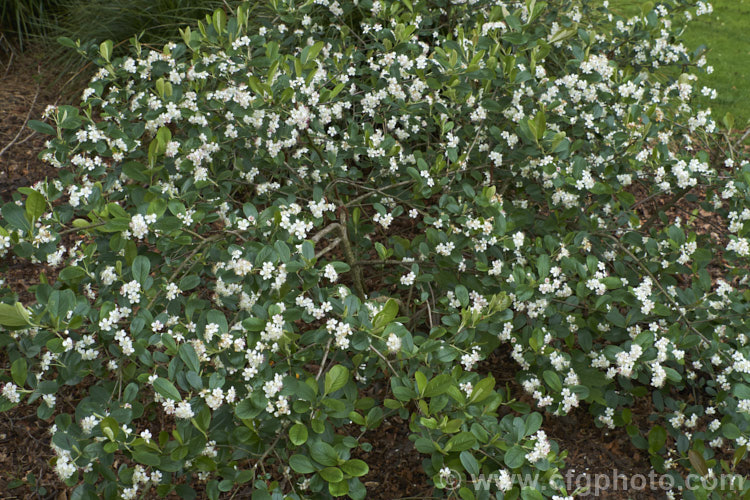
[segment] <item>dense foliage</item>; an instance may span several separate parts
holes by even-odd
[[[0,252],[55,267],[60,273],[35,287],[36,302],[20,305],[11,294],[0,307],[0,344],[13,362],[2,387],[0,405],[37,404],[39,419],[50,419],[56,472],[74,490],[72,498],[130,498],[175,492],[189,499],[200,481],[210,499],[250,483],[257,498],[365,497],[366,451],[358,438],[394,413],[409,421],[413,439],[438,490],[462,498],[567,497],[559,472],[566,454],[543,431],[543,421],[585,404],[600,426],[626,426],[635,446],[648,451],[655,471],[673,475],[676,489],[689,469],[705,475],[731,471],[746,454],[750,406],[747,278],[750,165],[732,148],[712,157],[707,146],[725,145],[709,112],[692,108],[694,73],[706,69],[703,55],[688,53],[676,38],[689,18],[710,11],[710,5],[679,0],[663,3],[627,20],[585,2],[316,1],[297,4],[290,0],[271,2],[277,17],[258,30],[244,6],[228,19],[222,9],[159,51],[135,45],[130,57],[112,58],[112,42],[102,43],[95,61],[101,68],[82,96],[81,107],[53,107],[31,127],[52,136],[42,158],[59,168],[59,177],[22,190],[0,212]],[[494,350],[508,351],[518,365],[517,379],[536,402],[536,412],[488,375],[481,362]],[[692,204],[684,217],[642,216],[641,206],[654,197]],[[632,423],[631,408],[642,397],[654,401],[649,430]],[[539,473],[537,487],[519,488],[510,473]],[[73,413],[56,403],[65,394],[80,395]],[[472,477],[497,473],[492,487],[475,487]],[[724,222],[717,231],[699,230],[696,219]]]

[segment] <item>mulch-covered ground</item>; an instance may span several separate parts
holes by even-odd
[[[54,170],[37,159],[38,152],[44,148],[45,137],[34,133],[23,124],[29,119],[39,119],[46,106],[56,102],[58,95],[55,88],[49,85],[52,75],[30,49],[24,55],[0,51],[0,141],[0,204],[9,201],[17,188],[30,185],[46,177],[54,175]],[[35,405],[31,407],[21,406],[0,414],[0,499],[45,498],[64,499],[66,495],[48,462],[51,456],[47,431],[49,423],[37,419]],[[27,291],[28,287],[37,282],[40,269],[17,261],[8,256],[0,261],[0,279],[18,295],[20,300],[29,300],[33,297]],[[0,371],[8,372],[9,364],[4,352],[0,349]]]
[[[0,204],[9,201],[16,188],[30,185],[48,176],[55,176],[55,171],[36,158],[46,139],[23,126],[27,119],[38,119],[47,105],[57,102],[58,94],[54,86],[48,86],[53,77],[31,50],[11,58],[0,50],[0,189]],[[67,491],[57,479],[49,463],[50,458],[48,428],[51,422],[40,421],[36,416],[36,406],[21,406],[0,415],[0,499],[19,499],[34,498],[67,499]],[[634,448],[624,429],[608,430],[596,427],[586,408],[581,407],[567,417],[557,418],[547,415],[543,429],[568,453],[566,471],[570,471],[574,488],[576,475],[601,473],[611,475],[613,470],[628,475],[642,474],[647,477],[651,469],[647,454]],[[368,490],[368,498],[389,500],[401,498],[424,499],[437,496],[422,469],[423,456],[418,453],[409,439],[408,422],[392,416],[377,429],[365,433],[362,440],[372,444],[372,452],[357,454],[370,464],[370,473],[362,479]],[[33,299],[26,289],[37,281],[41,268],[15,261],[11,256],[0,260],[0,277],[24,302]],[[516,365],[506,353],[496,353],[483,364],[483,369],[494,376],[500,386],[509,385],[514,396],[531,404],[515,380]],[[659,492],[627,491],[599,492],[601,498],[645,499],[660,497]],[[652,411],[647,400],[633,408],[634,421],[644,429],[648,428],[647,415]],[[7,357],[0,350],[0,372],[9,370]],[[715,231],[715,221],[701,220],[706,231]],[[644,207],[645,211],[659,208],[659,199]],[[241,493],[234,498],[246,497]]]

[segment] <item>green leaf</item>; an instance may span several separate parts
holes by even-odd
[[[223,33],[227,23],[227,16],[222,8],[217,8],[213,14],[212,23],[217,33],[220,35]]]
[[[665,429],[659,425],[655,425],[649,432],[648,437],[648,449],[650,453],[658,453],[664,446],[666,442],[667,434]]]
[[[100,53],[102,57],[105,61],[109,62],[112,54],[113,44],[112,40],[106,40],[100,44]]]
[[[515,445],[505,453],[504,460],[505,464],[511,469],[516,469],[522,466],[525,461],[526,451],[518,445]]]
[[[369,467],[367,463],[362,460],[358,459],[350,459],[340,466],[343,471],[347,474],[354,477],[360,477],[366,475],[369,471]]]
[[[122,172],[126,175],[132,179],[136,181],[145,183],[149,182],[149,177],[143,172],[146,170],[146,166],[136,161],[131,161],[122,165]]]
[[[399,311],[398,304],[394,299],[388,299],[382,310],[375,316],[374,321],[374,328],[377,329],[384,328],[394,320],[397,316]]]
[[[180,280],[179,285],[180,290],[184,291],[188,291],[197,287],[201,282],[200,278],[196,275],[188,275]]]
[[[303,258],[307,260],[311,260],[314,258],[315,254],[314,248],[313,244],[309,241],[305,241],[302,245],[302,254]]]
[[[172,382],[164,378],[159,377],[155,380],[153,385],[155,390],[162,396],[169,399],[176,401],[181,401],[182,399],[179,392],[176,388]]]
[[[427,379],[425,375],[420,371],[416,371],[415,374],[415,379],[417,383],[417,388],[421,397],[423,394],[427,384]]]
[[[250,397],[241,401],[236,405],[235,409],[235,413],[238,418],[245,420],[254,418],[260,414],[264,410],[252,404]]]
[[[423,397],[434,397],[442,394],[446,392],[449,386],[452,379],[451,375],[447,374],[440,374],[434,378],[429,381],[426,386],[423,393]]]
[[[737,425],[733,423],[729,422],[722,425],[722,434],[728,439],[733,440],[738,438],[741,434],[741,432]]]
[[[535,433],[540,429],[543,419],[542,415],[536,412],[533,412],[526,417],[525,427],[525,431],[526,437]]]
[[[139,284],[144,285],[145,281],[149,274],[151,265],[149,259],[142,255],[138,255],[134,260],[132,266],[132,271],[133,277]]]
[[[468,291],[466,287],[462,285],[455,286],[455,293],[456,297],[459,301],[462,307],[467,307],[469,303],[469,295]]]
[[[137,449],[132,452],[132,457],[136,462],[147,465],[155,467],[159,466],[161,461],[158,455],[145,451]]]
[[[320,441],[311,445],[310,448],[312,459],[324,466],[334,466],[338,465],[338,454],[334,448],[330,444]]]
[[[533,131],[537,140],[541,140],[543,137],[546,130],[546,120],[544,110],[540,109],[535,116],[533,120],[534,125],[533,127]]]
[[[688,456],[689,460],[696,472],[702,476],[706,476],[708,473],[708,467],[706,462],[703,456],[694,450],[688,450]]]
[[[274,247],[279,255],[280,259],[282,263],[288,263],[291,258],[291,253],[288,246],[281,240],[277,240],[274,245]]]
[[[452,436],[445,447],[446,451],[459,452],[467,450],[473,447],[476,443],[476,437],[472,433],[468,432],[461,432],[453,436]]]
[[[28,127],[37,132],[42,134],[55,136],[57,132],[55,128],[48,124],[44,122],[37,120],[30,120],[28,123]]]
[[[59,273],[58,278],[59,279],[67,283],[71,282],[75,282],[81,279],[86,275],[86,271],[82,268],[78,266],[68,266]]]
[[[106,417],[101,420],[100,427],[102,429],[102,433],[109,439],[114,441],[116,437],[120,430],[119,425],[115,419],[111,417]]]
[[[315,468],[310,459],[306,456],[299,454],[293,454],[289,459],[289,464],[292,469],[296,472],[300,474],[307,474],[315,472]]]
[[[12,363],[11,368],[11,375],[15,384],[21,387],[25,385],[28,372],[28,368],[26,360],[23,358],[18,358]]]
[[[303,444],[307,441],[308,437],[308,432],[307,428],[304,424],[300,423],[296,423],[291,427],[289,431],[289,435],[290,439],[293,444],[298,446]]]
[[[0,303],[0,325],[11,328],[30,326],[29,313],[21,303],[16,302],[16,303],[12,305]]]
[[[545,381],[550,388],[553,392],[557,393],[561,392],[562,388],[562,383],[558,374],[551,370],[545,370],[543,373],[543,377]]]
[[[30,231],[31,227],[24,208],[19,206],[14,203],[8,203],[3,206],[1,211],[3,219],[14,229],[20,229],[26,232]]]
[[[188,369],[196,373],[196,374],[200,372],[200,362],[196,352],[192,344],[188,343],[182,343],[179,348],[179,353],[180,359],[184,362]]]
[[[343,480],[335,483],[333,482],[329,482],[328,485],[329,492],[332,496],[336,497],[340,497],[349,494],[349,486],[348,481]]]
[[[76,107],[68,105],[60,105],[57,110],[59,126],[64,129],[76,129],[82,125],[82,121],[79,115],[79,111]]]
[[[480,474],[480,466],[478,462],[474,456],[470,452],[465,450],[461,452],[459,456],[461,463],[466,471],[470,474],[475,476]]]
[[[342,470],[337,467],[327,467],[319,471],[320,476],[326,481],[330,483],[337,483],[343,480],[344,476]]]
[[[531,487],[526,486],[528,487],[524,487],[521,493],[521,500],[544,500],[544,496],[537,490]]]
[[[324,394],[328,395],[344,387],[349,380],[349,370],[342,365],[334,365],[326,374],[325,379]]]
[[[325,42],[321,40],[317,42],[311,46],[307,46],[303,49],[301,54],[302,64],[306,64],[310,61],[315,59],[323,47]]]
[[[491,375],[479,381],[473,388],[469,402],[470,403],[477,403],[484,400],[491,395],[495,384],[495,380]]]

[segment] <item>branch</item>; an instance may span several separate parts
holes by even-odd
[[[361,267],[357,265],[353,250],[347,234],[347,227],[346,210],[341,210],[341,223],[339,227],[341,234],[341,241],[343,244],[345,256],[351,268],[356,292],[361,301],[364,301],[366,296],[363,284]]]
[[[703,333],[696,329],[681,311],[681,307],[669,294],[663,287],[659,281],[643,262],[639,259],[628,249],[621,243],[619,239],[611,235],[604,233],[597,233],[598,236],[607,238],[615,242],[619,248],[623,250],[627,255],[633,259],[640,268],[650,277],[652,281],[658,288],[674,308],[686,325],[690,329],[706,342],[711,345],[711,340],[706,337]],[[726,359],[729,359],[725,353],[723,353]]]
[[[677,192],[673,198],[668,201],[666,205],[656,210],[655,212],[639,230],[648,233],[648,229],[653,225],[658,217],[659,213],[670,208],[675,204],[686,194],[693,189],[693,186],[689,186],[691,187],[684,188]]]
[[[339,245],[342,241],[340,237],[338,237],[334,239],[332,243],[327,246],[327,247],[320,251],[315,254],[315,259],[318,259]]]
[[[1,157],[9,148],[13,146],[25,128],[27,123],[36,103],[39,93],[40,88],[38,82],[37,84],[35,94],[24,121],[22,125],[15,136],[0,152]]]
[[[386,362],[388,366],[396,377],[399,377],[398,373],[393,367],[388,359],[376,348],[372,345],[370,345],[370,349],[375,352],[378,356]]]
[[[317,243],[326,235],[339,227],[340,225],[337,221],[327,226],[312,237],[311,240],[313,243]]]
[[[316,376],[315,380],[317,381],[319,380],[322,373],[330,351],[330,346],[332,342],[333,338],[329,338],[329,339],[326,345],[323,358],[320,365],[319,370]]]

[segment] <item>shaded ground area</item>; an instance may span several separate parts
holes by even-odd
[[[0,159],[0,204],[12,200],[11,195],[17,188],[30,185],[44,178],[55,174],[54,170],[37,159],[38,152],[43,149],[46,138],[23,126],[28,119],[39,119],[46,106],[56,102],[58,94],[49,84],[52,78],[49,68],[45,69],[30,49],[23,55],[6,53],[0,64]],[[0,499],[48,498],[61,499],[66,498],[63,486],[58,480],[48,462],[52,455],[49,446],[48,426],[52,423],[39,420],[36,415],[36,405],[18,407],[0,414]],[[39,267],[20,262],[9,255],[0,260],[0,286],[9,286],[24,302],[33,298],[26,289],[38,281]],[[4,352],[0,348],[0,371],[7,373],[9,364]]]

